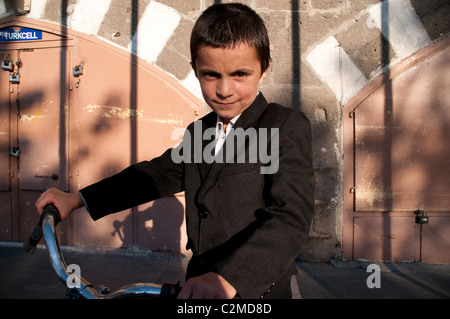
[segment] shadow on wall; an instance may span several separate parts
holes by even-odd
[[[169,197],[159,199],[147,204],[137,207],[137,220],[133,220],[134,215],[130,214],[123,220],[115,219],[112,224],[114,229],[111,233],[112,238],[116,236],[124,243],[138,242],[139,246],[158,251],[180,252],[186,254],[182,246],[186,244],[186,235],[181,233],[180,229],[184,229],[184,206],[178,197]],[[136,232],[132,231],[126,226],[136,224]]]

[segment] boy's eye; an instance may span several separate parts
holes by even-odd
[[[239,72],[235,72],[234,75],[234,76],[239,77],[244,77],[248,75],[246,72],[238,71]]]
[[[211,78],[218,78],[221,76],[218,73],[214,72],[204,72],[203,75],[204,77]]]

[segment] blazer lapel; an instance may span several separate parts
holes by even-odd
[[[204,134],[207,129],[211,129],[215,128],[217,120],[217,115],[213,112],[211,112],[202,119],[202,136],[200,137],[193,137],[196,138],[201,138],[202,140],[202,159],[201,163],[197,163],[202,183],[206,180],[207,176],[212,164],[210,163],[205,162],[203,156],[203,151],[207,145],[214,142],[215,138],[214,134],[210,139],[204,139]]]
[[[235,157],[236,149],[230,150],[226,148],[226,142],[217,157],[223,160],[218,162],[215,161],[211,164],[204,163],[204,160],[200,166],[200,173],[202,177],[203,184],[198,193],[198,198],[201,199],[214,185],[218,175],[223,167],[227,164],[227,159],[231,159]],[[247,128],[256,126],[260,117],[267,106],[267,102],[262,93],[259,93],[252,105],[245,110],[236,122],[233,129],[240,128],[247,129]],[[232,137],[231,135],[226,137]]]

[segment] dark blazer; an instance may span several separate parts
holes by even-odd
[[[235,124],[234,128],[255,128],[257,132],[267,128],[268,148],[274,141],[279,143],[279,168],[274,174],[261,174],[261,168],[266,164],[258,158],[256,163],[247,160],[243,163],[232,162],[213,163],[186,161],[177,164],[172,159],[172,148],[153,160],[138,163],[111,177],[80,190],[87,205],[89,212],[94,219],[185,190],[188,246],[194,253],[188,267],[187,278],[211,271],[218,273],[234,286],[242,298],[276,297],[287,296],[282,293],[277,295],[273,291],[290,289],[288,278],[295,273],[294,261],[307,239],[314,210],[314,173],[312,163],[311,129],[309,121],[302,112],[275,104],[268,104],[260,92],[251,106],[244,111]],[[216,114],[212,112],[199,120],[203,131],[216,125]],[[182,145],[189,139],[192,146],[199,141],[194,141],[195,126],[192,122]],[[236,156],[238,151],[227,146],[223,149],[227,156]],[[271,140],[271,128],[278,128],[279,140]],[[248,138],[242,151],[249,152]],[[286,287],[282,289],[275,289],[282,281]],[[211,141],[202,141],[204,147]],[[192,156],[195,147],[190,147]],[[189,148],[175,150],[182,152]]]

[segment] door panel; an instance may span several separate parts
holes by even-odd
[[[436,263],[434,262],[445,263],[450,263],[450,216],[446,215],[441,215],[439,216],[431,216],[429,224],[423,226],[422,231],[422,261],[430,263]]]
[[[13,61],[14,71],[19,73],[19,82],[10,82],[10,75],[14,73],[4,70],[0,70],[0,202],[0,240],[13,240],[25,241],[31,233],[39,218],[34,207],[34,203],[44,188],[54,187],[67,191],[69,187],[68,176],[68,150],[67,143],[68,135],[67,118],[69,106],[68,99],[70,52],[70,48],[47,48],[43,49],[21,49],[0,51],[0,58],[3,62],[6,58]],[[10,152],[12,147],[17,147],[20,151],[13,157]]]
[[[415,224],[414,219],[398,216],[386,216],[382,217],[376,216],[363,216],[354,218],[355,236],[355,254],[359,259],[378,260],[389,260],[394,262],[405,261],[411,261],[418,260],[420,256],[420,249],[419,245],[420,233],[420,229],[419,225]]]
[[[12,217],[11,213],[12,207],[12,203],[10,194],[4,194],[0,193],[0,221],[1,219],[0,226],[0,241],[9,241],[13,240]]]
[[[10,186],[10,180],[9,151],[10,147],[9,143],[10,135],[10,111],[9,106],[10,102],[9,83],[9,72],[4,70],[0,70],[0,151],[0,191],[5,191],[9,190]],[[11,52],[8,51],[0,51],[0,61],[6,61]]]
[[[35,209],[34,203],[44,189],[55,187],[65,191],[69,190],[68,179],[67,114],[69,109],[68,100],[68,79],[70,60],[69,50],[65,48],[48,48],[44,49],[18,50],[17,58],[20,62],[20,82],[17,86],[16,107],[19,115],[18,126],[18,142],[21,152],[18,161],[18,169],[20,174],[18,191],[19,229],[19,241],[25,241],[38,221],[38,216]]]
[[[20,91],[17,96],[20,117],[18,130],[19,134],[19,143],[21,151],[20,160],[20,190],[39,190],[56,187],[67,192],[68,188],[67,145],[67,129],[66,112],[68,108],[66,93],[68,85],[67,70],[68,56],[65,49],[53,48],[55,49],[29,50],[19,52],[19,58],[22,64],[20,71]]]
[[[417,66],[403,73],[376,92],[355,110],[355,182],[356,188],[355,197],[356,211],[414,211],[420,207],[432,211],[448,211],[450,206],[450,174],[449,165],[450,149],[445,141],[449,140],[450,126],[450,71],[449,51],[443,51]]]

